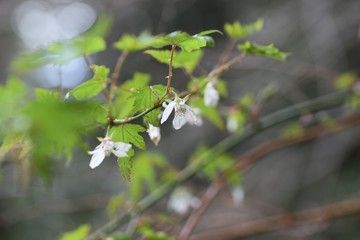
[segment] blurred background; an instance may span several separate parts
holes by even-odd
[[[334,77],[339,73],[350,72],[360,73],[360,0],[301,0],[297,1],[271,0],[125,0],[79,1],[57,0],[40,1],[1,0],[0,5],[0,82],[5,83],[11,61],[19,53],[40,48],[53,41],[69,39],[88,30],[100,15],[113,16],[113,25],[109,35],[106,39],[109,46],[124,33],[139,34],[146,29],[155,34],[180,30],[194,34],[209,29],[223,29],[224,23],[238,21],[245,23],[253,22],[262,17],[265,23],[262,31],[251,36],[250,40],[260,44],[273,44],[282,51],[291,52],[291,56],[284,63],[258,57],[248,58],[221,76],[227,81],[230,99],[236,99],[249,92],[255,93],[271,81],[279,86],[279,91],[264,107],[262,114],[331,92]],[[194,232],[239,222],[272,213],[318,206],[336,200],[359,194],[360,178],[360,127],[281,150],[265,157],[244,174],[241,189],[245,197],[241,206],[234,206],[231,200],[231,191],[222,193],[199,223]],[[64,161],[57,161],[52,184],[48,185],[28,174],[26,167],[13,164],[4,164],[0,192],[0,239],[55,239],[64,232],[75,228],[81,224],[88,223],[95,229],[103,225],[108,219],[105,209],[110,197],[126,191],[127,183],[122,178],[115,161],[105,161],[96,171],[87,167],[90,157],[79,150],[70,165],[64,167]],[[206,121],[204,126],[200,128],[189,126],[175,132],[169,122],[162,129],[162,140],[157,148],[149,141],[148,149],[162,152],[175,167],[180,169],[185,166],[191,153],[201,144],[211,145],[226,136]],[[63,66],[46,66],[24,76],[30,86],[38,87],[70,89],[92,76],[83,59],[76,59]],[[278,232],[248,239],[360,239],[360,217],[356,216],[296,231]],[[123,69],[121,79],[130,79],[135,71],[151,73],[153,83],[166,83],[167,67],[156,62],[147,55],[141,53],[130,56]],[[216,47],[206,50],[201,66],[206,71],[211,70],[228,41],[224,35],[214,35]],[[277,135],[281,126],[257,135],[247,142],[231,150],[235,156]],[[113,68],[119,53],[110,47],[106,50],[92,57],[93,62]],[[187,79],[181,71],[175,71],[173,83],[177,90],[186,89]],[[188,184],[193,191],[202,190],[207,182],[196,179]],[[335,117],[342,112],[338,109],[332,109],[327,113]]]

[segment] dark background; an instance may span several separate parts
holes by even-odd
[[[248,92],[255,92],[271,81],[281,87],[275,98],[268,102],[263,111],[265,113],[333,91],[332,82],[336,74],[351,71],[359,73],[360,65],[360,14],[360,0],[305,0],[293,1],[277,0],[273,1],[197,0],[152,0],[105,0],[101,1],[81,1],[98,15],[105,13],[114,16],[113,27],[107,39],[109,46],[124,33],[138,34],[147,29],[155,34],[180,30],[193,34],[209,29],[223,29],[224,23],[238,20],[243,23],[255,22],[261,16],[265,22],[263,30],[249,39],[262,45],[273,43],[276,47],[291,54],[288,60],[283,63],[258,57],[249,58],[223,75],[228,84],[230,98],[235,99]],[[242,178],[245,195],[245,203],[236,209],[231,203],[229,192],[222,194],[200,222],[198,230],[234,223],[261,215],[262,208],[273,210],[279,208],[291,210],[317,206],[339,199],[359,194],[360,147],[358,127],[332,136],[297,145],[274,153],[264,158]],[[79,150],[70,165],[64,167],[64,161],[58,159],[52,185],[48,186],[16,164],[4,164],[0,192],[0,239],[56,239],[62,232],[71,230],[84,223],[89,223],[95,229],[107,221],[105,209],[109,197],[125,191],[127,184],[122,178],[115,161],[105,161],[97,170],[91,170],[88,166],[89,157]],[[24,15],[19,9],[24,1],[4,1],[0,2],[0,80],[5,82],[11,60],[20,52],[38,48],[46,43],[47,37],[41,38],[41,27],[38,35],[27,38],[20,34],[16,14]],[[172,164],[179,169],[185,166],[189,156],[199,144],[214,144],[225,135],[206,121],[205,126],[198,128],[187,126],[179,131],[174,131],[168,122],[162,129],[162,140],[156,149],[164,153]],[[353,217],[323,225],[292,232],[281,232],[248,239],[360,239],[360,217]],[[165,83],[167,68],[140,52],[130,57],[124,66],[121,81],[130,78],[135,71],[151,73],[153,83]],[[217,44],[215,48],[206,50],[201,67],[209,72],[227,43],[226,36],[214,35]],[[236,147],[232,152],[235,156],[267,140],[278,133],[279,127],[258,135],[246,143]],[[95,63],[113,68],[119,53],[111,48],[93,57]],[[47,75],[41,72],[31,73],[24,78],[30,86],[57,87],[59,82],[46,83]],[[49,0],[37,2],[51,14],[58,14],[55,10],[71,5],[74,1]],[[82,66],[71,71],[83,71],[83,75],[72,75],[64,88],[70,88],[90,76]],[[185,89],[187,82],[181,71],[175,71],[173,83],[177,90]],[[83,19],[69,14],[70,23],[63,26],[64,31]],[[204,182],[197,179],[191,186],[195,189],[200,189]],[[82,24],[82,32],[91,24],[91,16],[90,20]],[[337,109],[328,112],[336,116],[341,112]],[[148,149],[155,150],[153,144],[148,142]],[[49,76],[57,76],[53,69]],[[32,25],[31,20],[23,21]],[[27,47],[26,42],[33,42]]]

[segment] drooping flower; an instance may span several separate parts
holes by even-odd
[[[120,157],[126,157],[128,156],[127,152],[132,148],[131,144],[129,144],[121,142],[113,142],[111,138],[111,136],[107,136],[104,138],[99,138],[99,139],[101,143],[92,151],[87,152],[92,156],[89,166],[93,169],[100,165],[103,161],[105,157],[110,155],[112,152],[115,156]]]
[[[147,130],[148,133],[150,138],[155,145],[159,145],[158,144],[161,138],[160,129],[159,127],[156,127],[151,124],[149,124],[149,128]]]
[[[191,208],[197,209],[200,205],[200,200],[196,197],[191,194],[185,187],[177,187],[179,188],[175,188],[175,189],[171,195],[168,202],[168,208],[173,211],[179,214],[183,214],[187,213]]]
[[[180,98],[176,95],[175,100],[167,104],[168,103],[162,103],[165,108],[163,112],[161,120],[161,124],[163,124],[169,117],[172,111],[175,110],[175,115],[173,121],[173,127],[177,130],[184,126],[187,122],[192,125],[196,125],[198,126],[202,125],[202,120],[200,116],[199,115],[199,111],[190,107],[190,106],[186,105],[186,101],[188,100],[188,96],[182,99]]]
[[[220,97],[219,92],[216,90],[214,84],[216,83],[213,81],[209,81],[211,82],[208,82],[205,88],[204,93],[204,102],[206,106],[209,106],[216,107],[219,101]]]

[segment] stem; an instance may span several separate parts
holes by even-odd
[[[243,60],[246,56],[244,53],[241,53],[241,54],[234,58],[217,68],[213,70],[209,73],[209,78],[211,78],[218,77],[218,76],[229,68],[233,65]]]
[[[172,66],[173,58],[176,47],[176,46],[174,43],[172,46],[170,58],[169,63],[169,70],[167,78],[168,79],[167,84],[166,92],[165,95],[168,95],[170,91],[172,76]]]
[[[219,62],[218,66],[219,65],[221,65],[225,63],[228,59],[231,53],[235,47],[237,42],[236,40],[232,39],[231,39],[227,45],[225,50],[221,56]]]
[[[170,192],[179,184],[187,180],[202,169],[220,154],[228,150],[238,144],[252,137],[257,133],[288,120],[300,116],[303,110],[316,111],[336,106],[342,103],[349,95],[348,91],[343,91],[330,94],[288,107],[268,115],[260,119],[258,126],[256,128],[251,125],[246,126],[242,132],[236,133],[224,139],[207,151],[181,171],[175,179],[165,183],[152,192],[138,203],[137,207],[138,213],[141,213],[156,203]],[[110,221],[86,239],[91,240],[99,239],[102,236],[110,234],[116,230],[131,219],[131,209]]]
[[[129,117],[122,119],[116,119],[112,121],[112,124],[115,125],[119,125],[130,122],[147,114],[148,113],[161,106],[158,102],[157,104],[154,104],[156,105],[138,114],[131,117]]]
[[[114,69],[113,74],[112,72],[111,85],[112,87],[116,87],[118,78],[119,78],[122,67],[128,55],[128,52],[124,51],[126,52],[122,52],[122,54],[118,57],[117,62]]]

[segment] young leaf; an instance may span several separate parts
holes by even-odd
[[[61,95],[60,92],[51,91],[46,89],[36,88],[35,91],[36,97],[37,95],[37,100],[41,102],[54,101],[59,101],[61,99]]]
[[[154,106],[158,101],[159,96],[161,96],[166,90],[166,86],[162,85],[156,85],[152,86],[147,86],[139,88],[135,91],[131,97],[135,99],[134,100],[133,108],[136,112],[145,110]]]
[[[173,57],[172,66],[175,68],[184,68],[188,73],[192,73],[192,72],[197,65],[202,56],[202,51],[198,50],[197,51],[187,52],[182,51],[180,52],[175,52]],[[169,59],[171,54],[171,50],[148,50],[144,52],[154,57],[157,60],[162,63],[169,64]]]
[[[181,47],[184,51],[189,52],[194,51],[192,50],[197,50],[203,47],[208,46],[209,39],[210,37],[205,35],[217,32],[220,32],[216,30],[208,30],[192,36],[187,33],[179,31],[176,31],[171,33],[167,35],[161,35],[154,38],[154,40],[151,45],[152,46],[156,48],[161,48],[165,46],[171,45],[175,45]]]
[[[246,43],[238,45],[238,49],[239,49],[248,55],[258,55],[272,58],[280,61],[284,61],[290,53],[282,52],[278,50],[280,49],[275,48],[272,44],[265,46],[254,44],[247,41]]]
[[[237,21],[232,24],[228,23],[227,22],[224,26],[224,30],[227,35],[231,38],[235,40],[238,40],[246,37],[254,33],[262,30],[263,24],[263,19],[258,19],[256,22],[248,24],[242,25]]]
[[[78,228],[72,231],[64,233],[59,240],[81,240],[85,239],[88,235],[90,231],[90,226],[87,224],[85,224],[78,227]]]
[[[106,37],[110,31],[112,26],[113,19],[111,15],[105,14],[101,14],[96,20],[93,26],[91,26],[91,28],[83,34],[82,33],[82,37],[88,38],[89,37]]]
[[[92,79],[85,82],[76,87],[69,92],[78,100],[95,96],[100,93],[100,92],[106,88],[106,84],[110,69],[104,66],[102,66],[93,65],[90,67],[94,70],[94,75]]]
[[[124,157],[120,158],[117,160],[118,164],[119,167],[122,175],[125,180],[130,181],[131,179],[131,173],[133,165],[131,158],[134,154],[134,150],[132,149],[130,149],[128,153],[129,156],[128,157]]]
[[[12,72],[14,72],[21,73],[29,71],[29,70],[41,67],[51,63],[52,59],[52,58],[46,49],[40,49],[32,52],[22,54],[16,57],[12,62],[10,68]]]
[[[350,73],[345,73],[338,76],[335,80],[335,87],[340,90],[344,90],[352,88],[353,84],[355,83],[357,79],[357,75],[353,73],[349,72]]]
[[[198,98],[199,99],[191,99],[190,104],[191,105],[196,108],[200,109],[202,115],[205,117],[216,126],[220,129],[223,129],[224,127],[224,122],[217,108],[208,106],[205,106],[204,102],[203,100]]]
[[[146,129],[139,125],[133,124],[122,124],[122,125],[114,127],[110,130],[110,137],[112,134],[114,142],[115,141],[119,141],[127,143],[131,143],[135,145],[137,147],[143,150],[145,150],[146,144],[145,146],[145,142],[143,138],[139,133],[139,132],[143,132],[147,130]]]
[[[124,34],[118,41],[114,43],[114,48],[122,51],[133,52],[141,50],[146,48],[149,47],[152,42],[153,38],[149,33],[145,32],[142,33],[142,34],[138,36],[138,37],[134,35]]]

